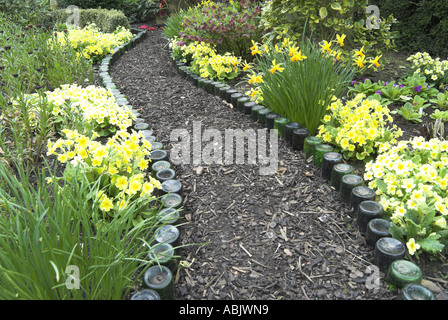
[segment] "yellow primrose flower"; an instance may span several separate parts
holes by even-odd
[[[125,190],[126,189],[128,184],[128,180],[126,176],[120,176],[120,177],[116,179],[115,184],[117,188],[121,190]]]
[[[105,195],[103,195],[102,198],[100,206],[100,210],[104,211],[105,212],[109,212],[113,207],[113,201],[110,199]]]
[[[410,238],[406,244],[407,248],[408,248],[409,254],[414,255],[417,250],[420,249],[420,245],[417,243],[416,243],[414,238]]]

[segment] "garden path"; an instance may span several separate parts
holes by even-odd
[[[396,299],[397,293],[390,290],[384,280],[372,289],[374,276],[367,268],[373,261],[373,249],[367,246],[362,235],[357,231],[356,222],[339,200],[338,195],[320,175],[320,170],[305,161],[283,141],[279,140],[278,171],[271,175],[260,175],[259,166],[245,163],[228,165],[184,164],[175,166],[177,177],[183,183],[185,203],[183,213],[188,224],[181,227],[181,244],[208,244],[187,246],[179,250],[180,259],[191,263],[190,267],[181,269],[175,288],[175,299],[188,300],[216,300],[239,299],[245,300],[352,299]],[[226,129],[263,129],[261,125],[240,112],[232,110],[227,103],[195,86],[177,73],[170,60],[167,42],[160,31],[149,32],[144,40],[118,60],[111,68],[111,74],[119,90],[127,95],[131,105],[140,109],[142,116],[149,123],[157,138],[168,151],[178,142],[170,141],[170,134],[177,129],[187,130],[193,139],[193,123],[200,124],[202,130],[217,129],[223,136]],[[202,147],[211,146],[209,141],[202,141]]]

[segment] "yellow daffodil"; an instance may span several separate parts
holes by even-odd
[[[365,60],[364,56],[359,56],[355,61],[356,65],[360,68],[362,68],[360,69],[364,68],[365,64]]]
[[[364,47],[363,47],[359,50],[355,50],[355,56],[358,56],[364,58],[365,56],[364,52],[362,51],[364,51]]]
[[[275,58],[272,62],[272,67],[269,71],[273,74],[277,71],[282,72],[285,68],[280,67],[280,64],[277,64]]]
[[[346,35],[344,34],[341,36],[340,37],[337,33],[336,38],[338,40],[335,40],[339,43],[340,47],[343,47],[344,45],[344,41],[346,37]]]
[[[296,53],[290,58],[291,61],[295,61],[295,62],[299,61],[303,61],[303,60],[308,58],[300,52],[302,51],[300,51]]]
[[[322,50],[327,52],[330,53],[332,52],[331,45],[332,44],[327,41],[325,40],[324,39],[323,44],[319,44],[322,48]]]
[[[249,69],[253,67],[245,61],[243,65],[243,71],[245,72]]]
[[[262,83],[263,82],[262,75],[259,75],[253,74],[249,80],[248,82],[249,84],[253,84]]]
[[[374,66],[373,65],[377,68],[381,67],[380,66],[380,63],[378,61],[382,56],[381,54],[380,56],[376,56],[375,59],[371,59],[370,62],[370,67]]]

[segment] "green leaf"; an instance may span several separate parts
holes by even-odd
[[[403,228],[393,223],[391,223],[389,231],[392,237],[403,242],[404,242],[404,232]]]
[[[423,250],[429,252],[434,253],[442,251],[444,247],[444,245],[437,240],[426,238],[428,239],[424,239],[416,241],[421,247]]]
[[[340,4],[336,2],[332,2],[334,3],[331,3],[331,7],[333,10],[337,10],[338,11],[342,10],[342,8]]]
[[[387,193],[387,185],[383,180],[377,179],[375,180],[377,181],[375,181],[378,188],[378,189],[384,193]]]
[[[326,8],[325,7],[321,7],[319,11],[319,16],[320,14],[321,19],[325,19],[327,17],[328,13]]]
[[[366,156],[362,153],[356,153],[356,158],[359,160],[363,160],[365,157]]]

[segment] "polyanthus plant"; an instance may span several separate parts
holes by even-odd
[[[75,130],[62,130],[66,138],[48,142],[48,155],[56,155],[59,162],[67,164],[63,175],[67,179],[72,179],[79,170],[93,183],[100,179],[99,187],[102,191],[87,200],[99,202],[100,214],[112,217],[134,200],[139,199],[148,203],[154,199],[154,191],[161,188],[161,183],[146,173],[150,163],[149,155],[151,150],[151,144],[137,132],[119,131],[104,144],[93,140]],[[138,219],[138,215],[146,212],[137,212],[133,219]]]
[[[126,130],[131,126],[135,116],[131,113],[131,109],[125,106],[118,105],[111,91],[101,87],[93,86],[82,87],[76,84],[71,85],[64,85],[50,92],[46,92],[47,100],[51,102],[53,107],[51,111],[55,118],[56,129],[67,128],[77,129],[81,132],[83,128],[79,126],[74,127],[76,121],[81,122],[82,125],[90,127],[92,131],[97,132],[99,136],[108,136],[119,130]]]
[[[366,164],[366,170],[364,177],[370,187],[376,190],[386,214],[392,222],[390,230],[392,236],[407,244],[409,254],[413,255],[420,250],[431,253],[441,252],[448,243],[447,219],[448,215],[448,168],[448,142],[444,140],[434,139],[427,141],[422,137],[416,137],[407,141],[401,141],[382,153],[373,161]]]
[[[325,142],[336,146],[336,150],[341,151],[345,159],[356,159],[368,162],[380,151],[384,149],[388,149],[391,144],[395,144],[397,139],[402,135],[401,129],[394,125],[392,125],[393,119],[387,106],[383,106],[380,101],[373,99],[365,99],[365,95],[359,94],[353,99],[344,103],[340,100],[334,100],[328,107],[328,114],[324,116],[323,123],[319,128],[318,136],[322,138]]]
[[[251,52],[255,57],[255,64],[251,65],[245,65],[244,69],[249,66],[248,81],[252,88],[248,93],[254,101],[259,101],[277,113],[303,125],[314,133],[326,111],[326,107],[334,97],[341,97],[355,73],[351,65],[344,66],[326,55],[311,41],[304,40],[299,44],[286,38],[280,44],[260,44],[254,42],[251,48]]]
[[[219,81],[228,81],[238,76],[241,71],[239,67],[241,63],[241,58],[235,56],[228,52],[221,54],[217,53],[214,45],[203,42],[196,41],[187,43],[180,41],[176,38],[171,40],[169,45],[172,53],[171,54],[173,58],[189,65],[189,70],[205,78],[213,79]]]
[[[76,28],[69,29],[67,34],[63,32],[57,32],[54,39],[49,40],[48,44],[51,48],[53,41],[57,41],[61,46],[69,46],[77,50],[79,54],[83,56],[87,59],[91,59],[95,63],[99,62],[102,58],[108,54],[113,53],[114,48],[130,41],[133,37],[133,35],[131,31],[123,27],[119,27],[112,33],[104,33],[99,31],[98,27],[94,24],[90,24],[82,29]]]
[[[434,59],[426,52],[418,52],[410,56],[409,56],[407,60],[410,61],[411,65],[409,69],[411,74],[416,73],[421,76],[425,76],[426,80],[429,84],[434,84],[436,88],[442,86],[447,83],[448,77],[448,60],[442,60],[438,57]]]

